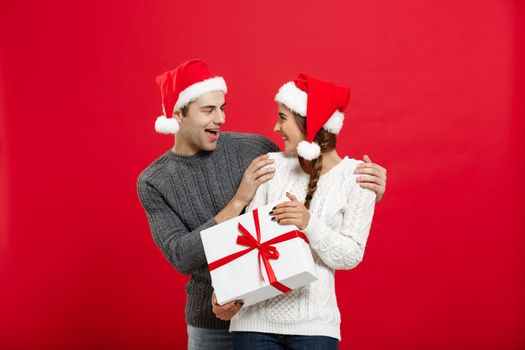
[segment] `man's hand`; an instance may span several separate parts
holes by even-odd
[[[358,176],[356,180],[362,188],[366,188],[376,192],[376,202],[380,202],[386,190],[387,170],[381,166],[372,162],[372,160],[366,155],[364,155],[363,159],[365,163],[359,164],[353,174],[363,174],[363,176]]]
[[[283,225],[287,224],[291,224],[297,226],[300,230],[304,230],[307,226],[309,222],[310,216],[310,212],[306,208],[302,202],[298,201],[294,195],[287,193],[287,197],[292,201],[279,204],[269,213],[273,220]]]
[[[242,211],[250,202],[253,198],[259,185],[273,178],[275,171],[275,167],[270,164],[276,162],[268,156],[270,155],[261,155],[253,160],[245,171],[242,180],[236,193],[230,201],[214,218],[217,224],[221,223],[239,215]]]
[[[233,301],[222,306],[218,304],[215,293],[213,293],[212,298],[212,310],[216,317],[222,320],[226,321],[231,319],[240,309],[243,305],[243,301]]]
[[[234,197],[238,201],[243,205],[247,206],[253,198],[259,185],[273,178],[275,171],[275,167],[270,164],[276,162],[267,155],[261,155],[253,160],[248,167],[245,172],[240,185]]]

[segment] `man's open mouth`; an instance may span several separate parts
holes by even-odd
[[[212,140],[216,140],[220,132],[220,129],[205,129],[205,131],[208,137]]]

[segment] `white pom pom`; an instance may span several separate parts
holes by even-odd
[[[179,125],[178,121],[174,118],[169,118],[169,119],[164,116],[159,116],[156,120],[155,125],[155,129],[158,133],[167,134],[176,134],[179,130]]]
[[[302,141],[298,144],[297,149],[297,151],[299,155],[300,156],[306,160],[312,160],[318,158],[321,150],[319,145],[316,143],[310,143],[306,141]]]
[[[325,124],[324,124],[323,128],[329,132],[337,135],[341,129],[343,124],[344,118],[344,114],[339,111],[336,110]]]

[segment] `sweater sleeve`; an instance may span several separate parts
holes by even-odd
[[[371,226],[374,211],[375,199],[375,193],[370,190],[361,188],[360,186],[353,186],[343,212],[343,218],[342,227],[340,232],[335,231],[324,222],[312,214],[307,227],[303,231],[309,240],[311,248],[315,250],[324,263],[332,269],[351,269],[357,266],[363,259],[365,247]]]
[[[185,225],[177,214],[166,202],[161,194],[145,180],[139,178],[138,183],[138,194],[147,216],[151,233],[155,242],[164,255],[175,269],[184,274],[190,274],[203,265],[207,264],[206,258],[200,235],[201,231],[217,224],[213,216],[202,225],[191,231]]]

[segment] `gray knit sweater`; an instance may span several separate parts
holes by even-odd
[[[171,264],[180,272],[192,276],[186,285],[187,299],[185,314],[187,323],[196,327],[216,329],[229,327],[229,322],[216,318],[211,309],[211,298],[213,290],[200,235],[200,231],[215,225],[214,216],[225,207],[234,195],[251,160],[262,154],[278,151],[278,147],[268,139],[258,135],[223,132],[219,138],[216,149],[210,152],[203,151],[191,156],[177,155],[170,150],[156,160],[139,175],[138,182],[138,194],[146,213],[154,241]]]

